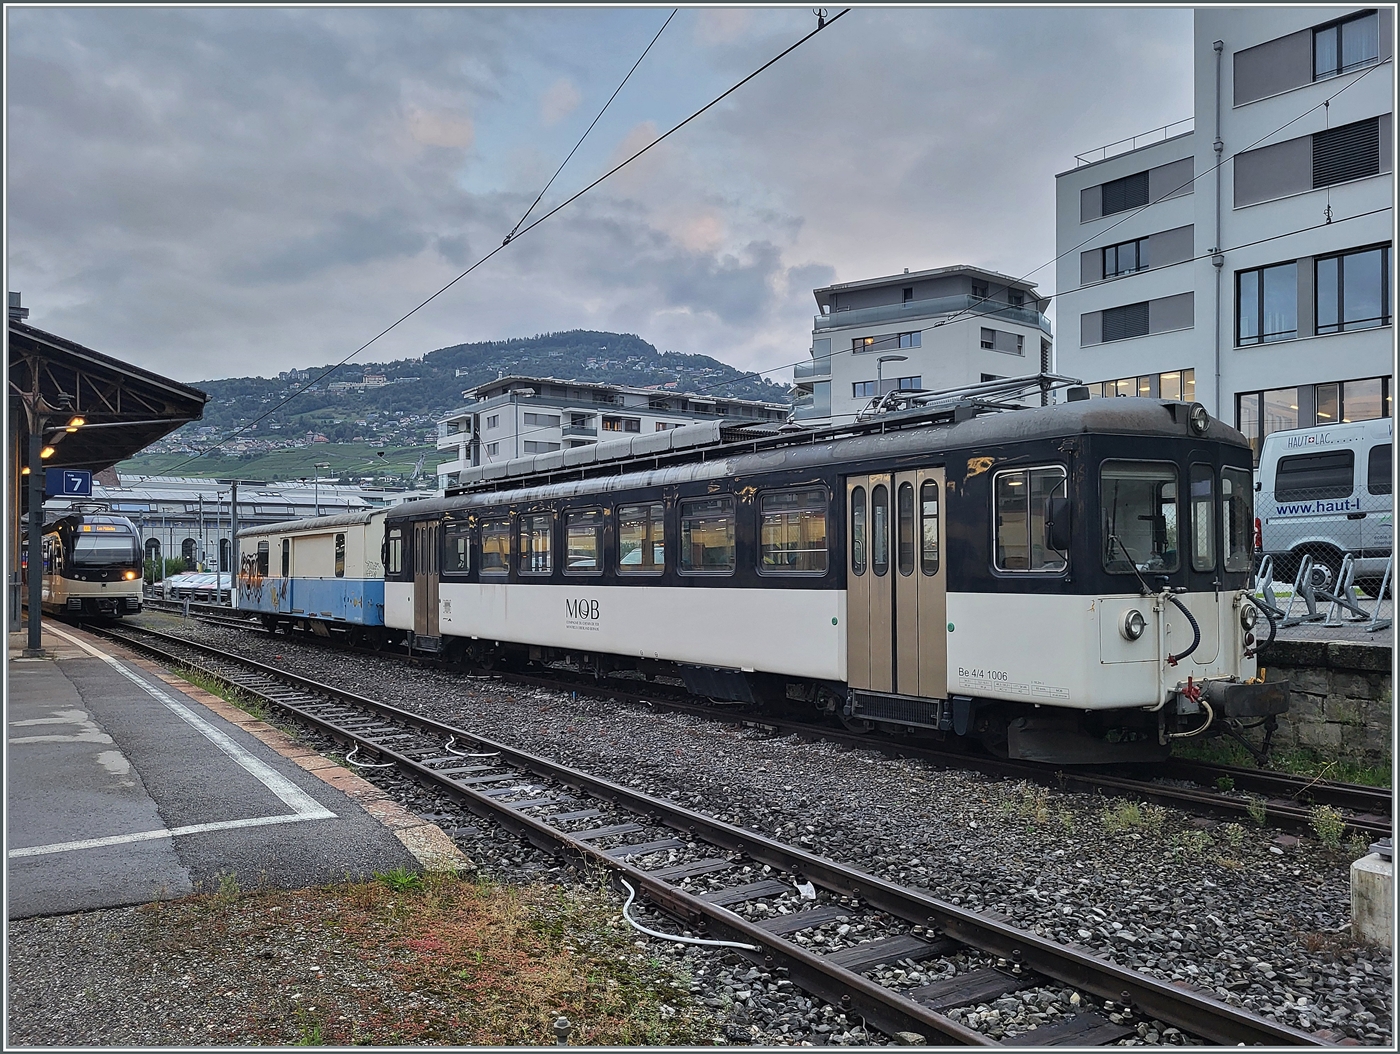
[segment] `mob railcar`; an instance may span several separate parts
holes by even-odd
[[[384,583],[381,559],[384,511],[376,511],[325,516],[249,528],[239,532],[240,556],[235,606],[242,610],[259,613],[268,629],[302,629],[324,637],[335,636],[352,643],[381,644],[384,640]]]
[[[904,411],[853,426],[766,436],[702,426],[486,467],[473,473],[478,489],[389,509],[385,521],[385,622],[418,647],[465,653],[480,662],[570,661],[599,672],[625,668],[680,678],[697,695],[776,706],[814,706],[862,729],[876,725],[971,738],[1012,757],[1072,763],[1151,759],[1167,753],[1172,737],[1275,716],[1287,709],[1287,683],[1257,684],[1254,629],[1258,611],[1249,598],[1253,532],[1251,452],[1243,436],[1193,403],[1116,398],[986,414],[965,406],[945,412]],[[714,431],[698,446],[693,432]]]
[[[140,539],[130,519],[103,513],[75,512],[45,525],[42,542],[43,558],[42,608],[47,613],[89,618],[112,617],[140,613],[142,606],[143,567]]]

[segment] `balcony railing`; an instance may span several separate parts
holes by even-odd
[[[578,437],[596,437],[598,433],[597,427],[578,425],[564,425],[561,430],[563,438]]]
[[[459,432],[437,437],[436,448],[439,450],[455,449],[466,443],[470,440],[470,433],[462,432]]]
[[[801,363],[794,367],[794,383],[831,377],[831,359],[829,355],[824,355],[808,363]]]
[[[1053,334],[1048,318],[1033,309],[1013,306],[1000,301],[967,295],[958,295],[874,307],[843,310],[814,317],[814,329],[819,331],[852,326],[865,326],[886,322],[900,322],[924,317],[965,313],[967,317],[995,317],[1039,328],[1048,336]]]
[[[1076,167],[1098,162],[1117,155],[1160,142],[1194,130],[1194,116],[1124,139],[1076,155]]]

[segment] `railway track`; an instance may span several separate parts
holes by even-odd
[[[1343,834],[1376,839],[1393,835],[1391,788],[1380,788],[1270,771],[1175,759],[1150,767],[1146,776],[1112,768],[1079,767],[1072,769],[950,750],[906,736],[850,733],[827,726],[694,703],[689,696],[661,684],[615,678],[600,680],[552,669],[545,673],[491,672],[504,680],[527,685],[616,699],[727,722],[759,724],[781,734],[840,743],[853,748],[875,750],[891,756],[914,758],[944,767],[971,769],[1002,778],[1021,779],[1062,789],[1132,798],[1213,818],[1248,821],[1299,833],[1313,832],[1319,807],[1335,811],[1344,826]],[[201,620],[232,628],[265,632],[258,621],[229,614],[208,604],[196,613]],[[414,657],[414,661],[470,673],[484,673]],[[409,658],[394,648],[378,652],[361,649],[369,654]],[[181,604],[168,602],[171,610],[181,610]]]
[[[1049,985],[1070,987],[1106,1004],[1104,1013],[1092,1009],[1008,1038],[1006,1044],[1104,1046],[1137,1033],[1137,1023],[1151,1020],[1212,1043],[1323,1046],[1327,1040],[1235,1008],[1210,996],[1124,968],[1076,947],[1063,945],[833,860],[451,726],[197,642],[135,626],[94,631],[172,665],[192,667],[286,713],[346,746],[351,764],[388,769],[445,793],[470,811],[581,867],[604,869],[630,894],[704,936],[692,940],[725,942],[768,971],[784,971],[794,983],[891,1036],[908,1032],[930,1043],[991,1046],[1000,1042],[952,1017],[949,1012]],[[885,986],[865,974],[895,963],[939,978],[913,988]]]

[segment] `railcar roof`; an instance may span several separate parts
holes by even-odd
[[[664,458],[641,458],[626,462],[550,470],[519,480],[501,480],[496,487],[396,506],[387,512],[388,521],[418,519],[445,511],[514,502],[538,501],[766,472],[783,472],[902,456],[1054,439],[1086,434],[1106,434],[1169,438],[1196,438],[1248,449],[1249,443],[1238,430],[1212,417],[1203,436],[1193,436],[1187,423],[1190,403],[1134,397],[1088,400],[984,414],[961,420],[928,420],[928,414],[918,410],[889,414],[858,426],[838,426],[703,447]]]
[[[307,518],[251,527],[239,531],[236,537],[241,538],[295,532],[306,533],[332,529],[336,527],[367,524],[375,514],[383,511],[381,508],[366,512],[350,513]]]

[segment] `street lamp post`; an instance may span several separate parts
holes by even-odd
[[[883,387],[882,369],[885,362],[904,361],[908,360],[908,356],[902,355],[884,355],[877,358],[877,396],[882,399],[887,394]]]
[[[321,514],[321,510],[319,504],[319,477],[321,469],[326,469],[330,467],[329,463],[320,462],[313,465],[316,470],[315,481],[315,514],[318,518]]]

